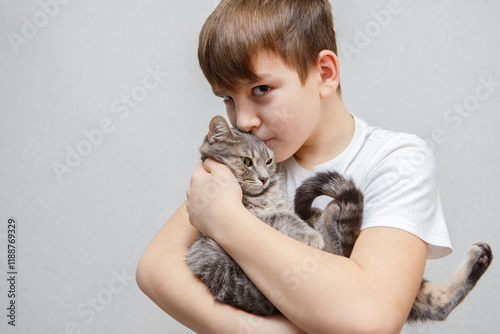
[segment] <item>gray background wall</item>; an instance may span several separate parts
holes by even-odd
[[[0,0],[0,278],[1,333],[190,333],[164,313],[140,292],[133,277],[137,263],[146,245],[183,200],[193,166],[198,160],[198,148],[211,116],[225,113],[221,101],[213,96],[198,67],[196,55],[198,33],[205,19],[216,6],[215,0],[178,1],[42,0],[38,1]],[[444,259],[429,261],[425,276],[437,281],[444,281],[461,261],[471,242],[487,240],[497,252],[500,248],[498,209],[500,181],[498,176],[500,111],[500,3],[493,1],[411,0],[333,1],[339,43],[344,101],[351,112],[377,126],[418,134],[434,144],[444,209],[455,252]],[[500,333],[499,266],[496,262],[463,304],[443,323],[405,327],[404,333]],[[16,257],[16,328],[7,325],[8,290],[7,273],[7,223],[10,216],[17,220]],[[497,83],[485,91],[484,79]],[[150,72],[156,72],[156,80],[146,79]],[[80,160],[69,152],[81,152]],[[467,113],[458,113],[460,104]]]

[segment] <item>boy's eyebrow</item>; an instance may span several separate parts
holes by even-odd
[[[229,90],[222,89],[215,87],[211,89],[216,97],[217,96],[221,97],[230,93],[234,93],[231,91],[227,91]]]
[[[236,91],[240,89],[246,85],[250,86],[263,81],[273,78],[273,73],[269,73],[265,72],[267,73],[258,73],[256,74],[257,78],[257,80],[243,80],[241,83],[235,90]],[[221,89],[217,87],[213,87],[212,90],[215,96],[221,96],[225,94],[223,93],[228,93],[224,90],[221,90]]]
[[[221,91],[216,88],[213,88],[212,90],[214,94],[214,95],[218,96],[222,96],[223,95]]]
[[[272,78],[273,76],[273,74],[271,73],[256,73],[256,75],[258,79],[256,81],[250,82],[253,84],[258,82],[267,80]]]

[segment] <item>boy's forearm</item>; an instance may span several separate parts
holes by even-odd
[[[317,328],[310,328],[313,323],[319,324],[314,318],[318,313],[325,312],[332,308],[332,300],[328,299],[322,301],[317,299],[318,284],[312,284],[319,276],[325,265],[325,261],[333,261],[330,256],[305,245],[300,244],[263,223],[254,216],[241,213],[233,216],[236,221],[231,222],[236,228],[226,228],[218,235],[213,235],[217,241],[238,263],[249,277],[256,285],[284,315],[308,332],[316,333]],[[357,275],[350,273],[347,268],[342,268],[343,273],[338,276],[350,276],[351,280],[356,280]],[[330,289],[335,289],[336,282],[332,276]],[[333,260],[339,262],[349,260],[340,258]],[[347,306],[352,303],[351,299],[343,304]],[[337,302],[342,303],[337,295]],[[334,312],[331,317],[336,317]],[[343,266],[348,267],[347,262]],[[338,311],[336,315],[341,315]]]
[[[304,333],[282,316],[275,316],[266,318],[255,316],[234,308],[228,305],[216,302],[206,286],[191,273],[184,260],[190,246],[197,236],[198,232],[189,225],[184,205],[169,220],[151,243],[142,257],[137,270],[137,282],[142,291],[163,310],[182,324],[198,333],[273,333],[291,334]]]
[[[137,282],[142,291],[162,309],[175,319],[198,333],[220,333],[224,310],[220,310],[207,289],[189,270],[184,261],[188,249],[196,237],[197,231],[185,223],[185,209],[183,204],[169,220],[147,248],[140,261],[137,271]]]
[[[351,259],[322,252],[297,242],[266,225],[248,212],[239,211],[232,213],[233,221],[227,222],[239,228],[222,228],[214,236],[219,243],[240,265],[250,278],[257,286],[285,316],[309,333],[329,333],[333,331],[348,332],[354,322],[365,321],[365,324],[375,324],[380,321],[379,303],[396,309],[394,319],[388,319],[388,325],[398,327],[404,320],[407,305],[401,306],[393,300],[383,274],[379,275],[376,268],[364,267]],[[378,285],[381,289],[373,288]]]

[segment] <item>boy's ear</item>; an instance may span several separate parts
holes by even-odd
[[[339,63],[337,55],[333,52],[329,50],[322,50],[318,55],[317,63],[320,76],[321,76],[320,91],[320,98],[326,98],[330,96],[338,90],[340,78]]]

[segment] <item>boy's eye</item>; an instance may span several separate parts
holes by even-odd
[[[270,166],[268,165],[272,164],[273,160],[271,159],[270,159],[266,161],[266,165]]]
[[[241,160],[243,162],[244,166],[248,167],[252,166],[252,160],[250,158],[242,157]]]
[[[230,96],[222,96],[224,102],[227,102],[232,100],[232,97]]]
[[[272,89],[269,86],[265,85],[261,85],[254,88],[253,89],[253,93],[256,95],[263,95]]]

